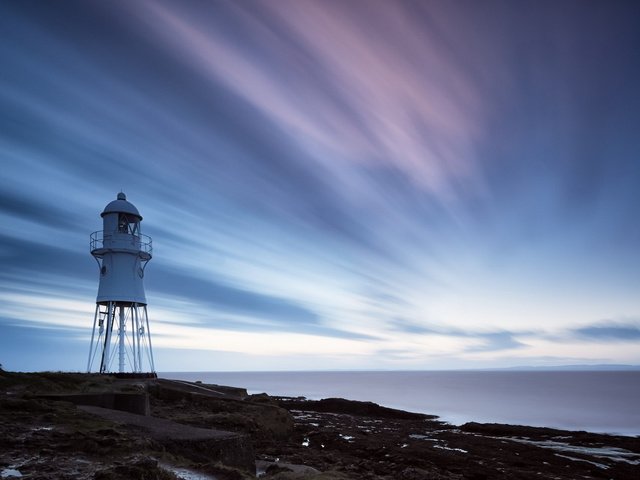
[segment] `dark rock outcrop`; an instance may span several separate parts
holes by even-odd
[[[274,398],[265,394],[247,395],[243,389],[165,380],[119,380],[105,376],[73,374],[19,374],[0,371],[0,469],[17,470],[26,478],[50,478],[115,480],[153,478],[172,480],[171,465],[213,475],[219,480],[250,480],[255,451],[261,473],[266,480],[438,480],[489,479],[496,480],[552,478],[559,480],[582,478],[628,480],[640,478],[640,438],[511,425],[468,423],[459,427],[438,421],[435,417],[390,409],[372,403],[335,399],[309,401],[303,398]],[[77,407],[58,394],[135,393],[149,392],[150,417],[92,406]]]
[[[293,419],[287,410],[278,406],[275,402],[261,401],[252,401],[252,397],[247,396],[245,401],[238,399],[236,395],[222,395],[218,393],[219,386],[198,385],[201,389],[193,390],[184,388],[184,382],[175,383],[165,381],[149,385],[153,415],[187,424],[240,432],[250,435],[255,442],[268,442],[285,440],[289,438],[294,430]],[[213,393],[208,392],[209,387]]]
[[[290,397],[277,397],[280,405],[290,410],[299,410],[347,414],[352,414],[364,416],[374,416],[379,418],[402,419],[434,419],[439,418],[436,416],[416,413],[384,407],[372,402],[357,401],[340,398],[330,398],[319,400],[309,400],[298,397],[294,398]]]
[[[200,463],[217,462],[255,473],[255,456],[250,438],[245,435],[226,431],[203,428],[180,424],[169,420],[148,416],[138,415],[126,412],[92,406],[79,406],[81,410],[128,427],[134,427],[143,430],[142,436],[159,442],[167,451]]]

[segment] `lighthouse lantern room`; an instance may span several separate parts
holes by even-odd
[[[142,217],[135,206],[128,202],[124,193],[119,192],[116,200],[109,203],[101,214],[103,221],[103,230],[94,232],[90,235],[90,250],[99,267],[99,283],[87,369],[88,373],[99,363],[99,373],[115,372],[150,373],[155,372],[143,280],[146,264],[152,259],[152,239],[141,233],[140,226]]]

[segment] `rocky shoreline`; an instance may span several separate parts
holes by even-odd
[[[158,379],[117,379],[106,375],[47,373],[24,374],[0,371],[0,478],[117,480],[124,479],[196,479],[240,480],[259,477],[271,480],[308,479],[386,479],[390,480],[451,479],[640,479],[640,438],[510,425],[468,423],[457,427],[440,421],[436,417],[386,408],[373,403],[336,399],[312,400],[249,394],[242,388]],[[140,415],[140,403],[130,400],[137,395],[148,403],[148,415]],[[95,404],[97,398],[118,399],[127,398],[107,407]],[[135,405],[136,413],[118,411],[129,407]]]

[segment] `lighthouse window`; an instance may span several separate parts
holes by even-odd
[[[103,276],[106,275],[107,270],[106,266],[103,265],[101,268],[101,273]]]
[[[126,215],[121,213],[119,216],[118,227],[118,231],[121,233],[128,233],[128,219]]]
[[[118,233],[125,233],[133,235],[138,235],[139,231],[139,220],[135,217],[130,217],[124,213],[120,213],[118,219]]]

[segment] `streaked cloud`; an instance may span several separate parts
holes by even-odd
[[[573,329],[570,333],[579,338],[595,341],[620,342],[637,342],[640,338],[640,320],[633,322],[605,322]]]
[[[180,16],[186,11],[151,3],[146,6],[159,22],[154,28],[167,43],[189,58],[194,69],[223,83],[299,141],[308,152],[318,151],[323,157],[309,156],[341,181],[351,181],[344,174],[344,162],[399,171],[408,179],[441,200],[450,200],[455,193],[451,184],[463,178],[472,183],[477,181],[472,145],[483,129],[482,97],[462,66],[446,56],[446,39],[430,33],[399,3],[371,2],[366,16],[356,5],[336,2],[277,2],[258,5],[261,16],[254,16],[245,4],[235,4],[229,12],[247,27],[256,50],[251,51],[220,37],[208,22],[189,22]],[[385,36],[379,36],[380,19],[384,19]],[[265,59],[271,61],[273,68],[261,68]],[[275,33],[275,24],[282,30]]]
[[[640,203],[637,125],[639,113],[636,7],[629,5],[575,5],[484,3],[283,0],[278,2],[244,1],[67,2],[63,5],[16,3],[2,4],[0,55],[4,73],[0,76],[0,291],[5,307],[0,323],[6,349],[15,337],[39,350],[47,324],[56,328],[53,336],[81,346],[83,323],[89,332],[98,273],[87,248],[89,232],[101,229],[99,213],[121,188],[143,213],[143,231],[154,237],[155,254],[145,277],[150,314],[164,355],[193,350],[194,364],[264,357],[270,368],[317,367],[319,358],[332,368],[419,368],[586,362],[637,363],[640,252],[635,206]]]

